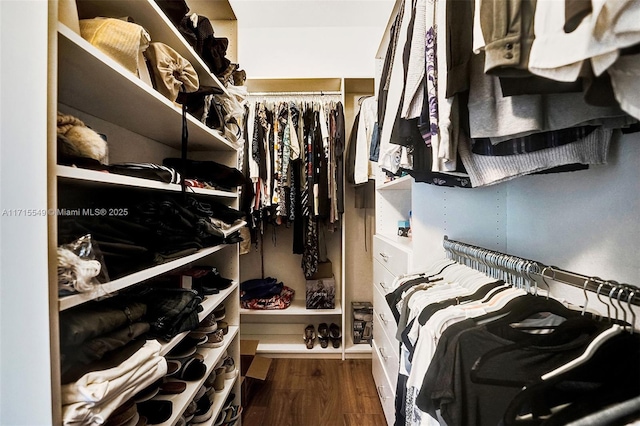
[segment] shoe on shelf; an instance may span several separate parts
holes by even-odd
[[[232,379],[236,377],[237,377],[238,372],[235,366],[235,362],[233,358],[229,356],[228,356],[224,359],[223,364],[224,369],[225,367],[225,379]]]
[[[209,334],[206,342],[201,346],[208,348],[214,348],[221,347],[224,343],[224,335],[223,330],[219,329],[214,332]]]
[[[224,335],[226,335],[228,332],[228,323],[225,321],[217,321],[217,328],[222,330]]]
[[[199,327],[195,330],[196,332],[207,333],[211,333],[217,330],[217,321],[216,321],[214,313],[213,312],[208,315],[200,322]]]
[[[305,342],[307,349],[313,349],[313,348],[315,344],[316,334],[315,329],[313,325],[308,325],[305,329],[304,333],[303,338]]]
[[[224,304],[222,304],[220,305],[214,309],[213,314],[216,320],[218,321],[223,320],[226,316],[226,312]]]
[[[215,394],[223,391],[225,386],[225,377],[226,371],[225,367],[220,366],[215,368],[215,372],[216,376],[213,386],[215,390]]]
[[[333,346],[333,348],[339,348],[341,343],[341,337],[340,329],[338,325],[332,322],[329,328],[329,336]]]
[[[208,420],[212,417],[214,408],[208,397],[202,397],[196,401],[197,409],[194,414],[194,416],[191,420],[191,423],[202,423]]]
[[[329,337],[329,328],[327,324],[326,323],[322,323],[318,325],[318,339],[322,348],[326,348],[328,347]]]
[[[242,412],[242,406],[238,405],[232,405],[223,409],[218,416],[213,426],[220,426],[224,425],[229,424],[237,420],[240,416]]]

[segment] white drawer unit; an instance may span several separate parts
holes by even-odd
[[[397,332],[397,325],[395,320],[386,300],[377,285],[374,288],[374,316],[379,323],[374,325],[374,337],[379,330],[384,331],[389,338],[394,340]]]
[[[380,362],[383,367],[393,389],[395,390],[398,378],[399,364],[399,344],[394,336],[388,336],[383,328],[384,327],[377,312],[374,310],[374,339],[376,343],[374,347],[376,357],[378,357]]]
[[[378,348],[376,343],[376,339],[374,338],[372,343],[374,355],[372,358],[372,372],[385,417],[388,425],[393,425],[395,421],[395,386],[392,386],[389,379],[386,375],[384,367],[382,363],[383,362],[379,356]]]
[[[409,249],[401,244],[386,238],[379,235],[375,235],[373,240],[374,258],[387,268],[392,275],[399,276],[407,273],[409,268],[409,262],[410,258],[409,253]]]

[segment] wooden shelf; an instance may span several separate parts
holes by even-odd
[[[253,315],[260,316],[268,315],[283,316],[302,316],[313,315],[317,316],[322,315],[342,315],[342,309],[340,301],[336,299],[336,307],[333,309],[306,309],[306,300],[294,299],[288,308],[280,310],[262,310],[240,309],[240,315],[253,316]]]
[[[59,299],[59,310],[62,311],[87,302],[93,300],[110,295],[115,292],[170,271],[208,256],[228,246],[223,244],[213,247],[203,249],[191,255],[166,263],[155,266],[100,285],[92,292],[82,293],[66,296]]]
[[[80,19],[87,19],[97,17],[114,17],[129,16],[138,24],[145,28],[151,36],[151,42],[161,42],[169,46],[190,62],[198,74],[201,86],[212,86],[220,88],[228,94],[225,87],[211,71],[207,65],[189,44],[153,0],[147,0],[85,1],[77,1]]]
[[[413,179],[409,174],[405,176],[401,177],[388,182],[386,182],[376,187],[377,190],[410,190]]]
[[[223,355],[239,331],[239,327],[235,326],[229,326],[229,332],[224,338],[224,343],[223,347],[210,349],[204,348],[199,348],[198,352],[204,356],[204,362],[207,368],[204,376],[201,380],[187,382],[187,387],[185,391],[176,395],[160,395],[153,398],[159,400],[168,400],[172,402],[173,406],[173,410],[170,419],[160,425],[165,426],[172,426],[176,423],[196,394],[217,363],[221,360]],[[231,391],[239,375],[239,366],[235,365],[238,373],[235,378],[225,380],[225,387],[223,392],[216,394],[216,398],[213,404],[213,417],[215,422],[215,418],[220,411],[225,400]],[[219,397],[220,395],[225,398]]]
[[[79,168],[67,166],[56,165],[56,175],[66,181],[74,181],[91,183],[93,185],[103,185],[107,186],[116,185],[147,189],[152,189],[176,192],[180,192],[182,189],[180,184],[172,184],[140,178]],[[223,198],[237,198],[237,194],[229,191],[213,190],[188,187],[186,192],[201,195],[206,195]]]
[[[320,356],[329,354],[338,355],[342,355],[342,347],[338,348],[333,348],[330,341],[328,348],[322,348],[317,338],[313,349],[307,349],[303,339],[303,332],[301,331],[299,335],[283,334],[270,334],[242,335],[242,340],[258,340],[259,342],[256,353],[275,354],[300,354]]]
[[[59,52],[58,71],[58,101],[63,104],[95,116],[153,140],[177,149],[181,146],[182,127],[181,110],[166,98],[63,24],[58,23],[58,48]],[[209,128],[188,114],[189,146],[193,151],[236,150],[219,132]],[[143,1],[126,2],[132,4],[145,3]],[[106,4],[110,2],[98,2]]]

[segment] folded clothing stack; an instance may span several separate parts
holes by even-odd
[[[245,281],[240,284],[240,291],[241,307],[247,309],[284,309],[290,306],[292,300],[295,293],[294,290],[286,286],[275,278],[269,277],[261,279],[253,279]]]
[[[118,206],[117,209],[101,209],[107,213],[112,210],[122,215],[87,215],[61,216],[58,221],[59,240],[64,244],[73,241],[83,235],[90,234],[100,247],[109,276],[114,279],[151,266],[163,263],[194,253],[200,249],[224,243],[233,243],[241,241],[238,231],[230,232],[231,227],[240,223],[244,215],[239,211],[212,200],[204,203],[192,197],[183,198],[166,196],[141,199],[139,194],[117,194],[101,193],[100,201],[102,206]]]
[[[150,330],[150,324],[143,319],[147,311],[147,304],[116,297],[102,302],[93,302],[60,313],[60,334],[61,370],[63,383],[73,381],[89,371],[96,369],[98,364],[101,368],[116,365],[131,355],[129,348],[138,349],[144,342],[143,336]]]
[[[162,377],[167,373],[167,363],[164,357],[160,355],[161,345],[156,341],[148,341],[125,360],[117,365],[87,373],[72,383],[64,384],[61,389],[62,412],[63,424],[88,424],[104,424],[107,420],[124,402]]]

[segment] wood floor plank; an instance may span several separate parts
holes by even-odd
[[[387,426],[386,420],[384,414],[368,414],[352,413],[344,414],[344,419],[343,426]]]
[[[358,413],[375,414],[381,412],[381,408],[377,393],[371,372],[371,364],[370,360],[350,360],[350,363],[342,365],[344,380],[343,379],[345,395],[343,399],[344,403],[344,413]]]
[[[371,360],[361,359],[343,361],[332,359],[295,359],[275,358],[272,362],[269,374],[265,382],[259,386],[253,388],[254,392],[250,402],[243,412],[243,426],[337,426],[341,425],[356,426],[382,426],[386,424],[371,372]]]

